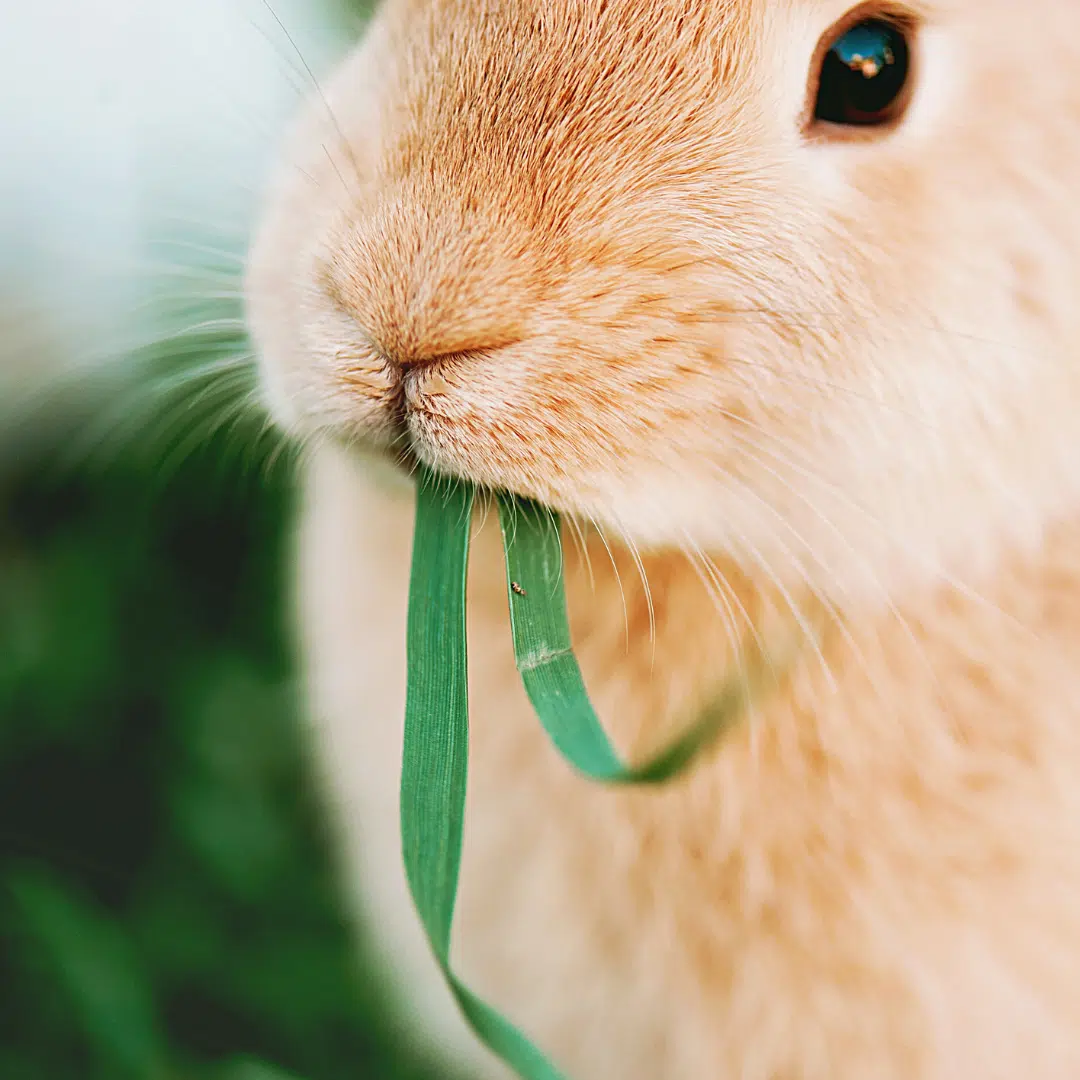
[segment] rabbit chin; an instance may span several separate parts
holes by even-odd
[[[889,607],[907,590],[942,583],[974,582],[991,570],[1004,549],[1037,550],[1047,522],[1066,515],[1077,492],[1076,448],[1060,427],[995,435],[971,427],[967,453],[943,473],[931,444],[897,420],[883,441],[905,447],[899,456],[875,453],[872,443],[839,425],[803,448],[790,447],[786,456],[739,453],[720,432],[681,447],[674,441],[651,452],[567,462],[542,441],[457,422],[425,408],[390,407],[397,393],[385,388],[377,399],[324,398],[318,421],[297,419],[295,394],[287,420],[297,431],[318,431],[362,461],[379,485],[408,497],[418,467],[466,480],[487,491],[504,491],[535,500],[563,514],[578,534],[598,533],[605,543],[639,552],[681,551],[693,557],[721,558],[747,578],[795,594],[810,592],[839,607]],[[994,444],[1025,447],[1025,454],[995,453]],[[1033,476],[1029,453],[1042,464]]]

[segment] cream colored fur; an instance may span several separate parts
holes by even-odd
[[[575,777],[546,744],[513,670],[497,527],[479,520],[470,580],[471,780],[457,947],[462,974],[530,1032],[576,1080],[1065,1080],[1080,1076],[1080,341],[1080,4],[1057,0],[935,0],[889,9],[919,18],[915,99],[901,127],[884,138],[839,142],[803,128],[809,71],[817,41],[846,11],[833,0],[391,0],[296,129],[252,254],[248,298],[269,401],[280,423],[310,443],[299,596],[312,689],[314,727],[352,878],[402,990],[406,1031],[486,1077],[501,1074],[456,1018],[421,938],[401,873],[396,823],[411,515],[409,482],[382,463],[403,417],[410,451],[433,466],[541,499],[567,514],[567,584],[576,646],[594,702],[619,745],[632,758],[659,744],[742,659],[739,643],[824,620],[820,648],[808,641],[793,677],[687,779],[660,792],[609,792]]]

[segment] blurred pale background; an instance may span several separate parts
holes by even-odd
[[[165,273],[167,263],[200,263],[190,250],[160,250],[169,240],[241,251],[256,194],[287,118],[313,86],[303,64],[322,72],[359,32],[362,4],[339,0],[244,0],[51,0],[37,5],[4,0],[0,4],[0,133],[4,137],[0,177],[0,304],[5,332],[0,343],[0,391],[10,404],[16,391],[39,386],[44,357],[27,342],[47,342],[48,367],[97,364],[149,333],[160,333],[160,313],[146,307],[147,300],[178,284]]]
[[[285,122],[312,82],[359,33],[366,5],[340,0],[0,0],[0,1077],[4,1080],[256,1080],[278,1076],[327,1080],[432,1075],[386,1027],[382,992],[342,909],[317,791],[308,775],[286,607],[291,488],[289,462],[244,405],[252,385],[237,290],[241,258],[258,190]]]

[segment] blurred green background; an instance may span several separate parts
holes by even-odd
[[[310,777],[286,602],[294,477],[290,459],[241,407],[252,382],[241,328],[237,276],[255,191],[284,116],[306,90],[295,42],[326,59],[355,35],[339,4],[281,9],[250,3],[218,44],[223,88],[164,132],[184,153],[155,158],[120,104],[151,94],[144,72],[163,69],[162,84],[184,99],[174,71],[188,71],[194,88],[214,59],[183,52],[210,47],[195,3],[184,10],[186,36],[147,23],[148,44],[106,37],[119,50],[174,49],[175,69],[140,55],[143,75],[118,73],[105,54],[76,39],[85,68],[64,71],[98,112],[43,114],[36,129],[17,111],[0,112],[0,134],[13,146],[24,186],[0,187],[0,547],[0,1080],[270,1080],[278,1076],[315,1080],[421,1076],[421,1069],[387,1034],[383,989],[366,965],[364,943],[345,910],[318,791]],[[197,152],[202,145],[235,148],[237,141],[207,120],[230,95],[226,74],[254,98],[262,85],[274,102],[239,161],[239,194],[218,197],[220,154]],[[79,36],[61,21],[34,24],[30,13],[16,38],[19,51],[53,56],[57,44]],[[50,189],[66,128],[99,123],[93,159],[71,148],[69,186]],[[266,76],[242,60],[246,29],[270,41],[280,18],[293,40],[274,39]],[[73,0],[94,16],[138,13],[130,0]],[[117,154],[146,159],[110,173],[102,164],[111,123]],[[95,198],[77,203],[92,162],[99,182]],[[79,289],[49,290],[64,273]],[[104,233],[77,232],[105,220]],[[10,32],[15,7],[3,11]]]
[[[290,499],[287,468],[238,476],[220,462],[236,456],[212,439],[163,480],[148,474],[143,455],[120,452],[107,467],[58,466],[47,452],[25,456],[0,484],[0,1076],[10,1080],[203,1075],[194,1067],[249,1052],[312,1079],[402,1075],[403,1065],[379,1036],[378,995],[353,952],[306,758],[281,610]]]

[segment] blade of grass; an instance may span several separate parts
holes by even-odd
[[[469,991],[450,970],[449,959],[450,940],[461,856],[468,758],[468,717],[465,591],[474,490],[456,481],[424,476],[418,487],[408,622],[408,681],[401,789],[401,811],[403,854],[410,890],[435,955],[464,1014],[479,1037],[526,1080],[563,1080],[560,1073],[519,1030]]]
[[[531,703],[554,744],[572,766],[589,778],[612,784],[655,784],[673,779],[744,716],[749,700],[772,667],[765,659],[744,676],[727,678],[708,706],[684,732],[652,758],[634,767],[626,766],[620,760],[592,706],[572,647],[566,606],[559,516],[536,504],[509,496],[500,496],[499,505],[509,589],[511,622],[516,662]]]
[[[562,1080],[559,1072],[522,1033],[463,986],[450,969],[449,952],[463,838],[469,739],[467,671],[466,586],[474,489],[465,483],[424,473],[418,486],[408,617],[408,680],[401,794],[403,856],[411,893],[436,957],[463,1012],[479,1037],[526,1080]],[[532,705],[556,747],[577,770],[594,779],[613,784],[657,784],[675,777],[741,717],[764,672],[776,673],[767,658],[748,675],[727,680],[709,708],[674,742],[646,763],[630,768],[621,762],[591,704],[571,644],[562,571],[561,533],[558,518],[539,506],[507,495],[499,498],[516,662]]]

